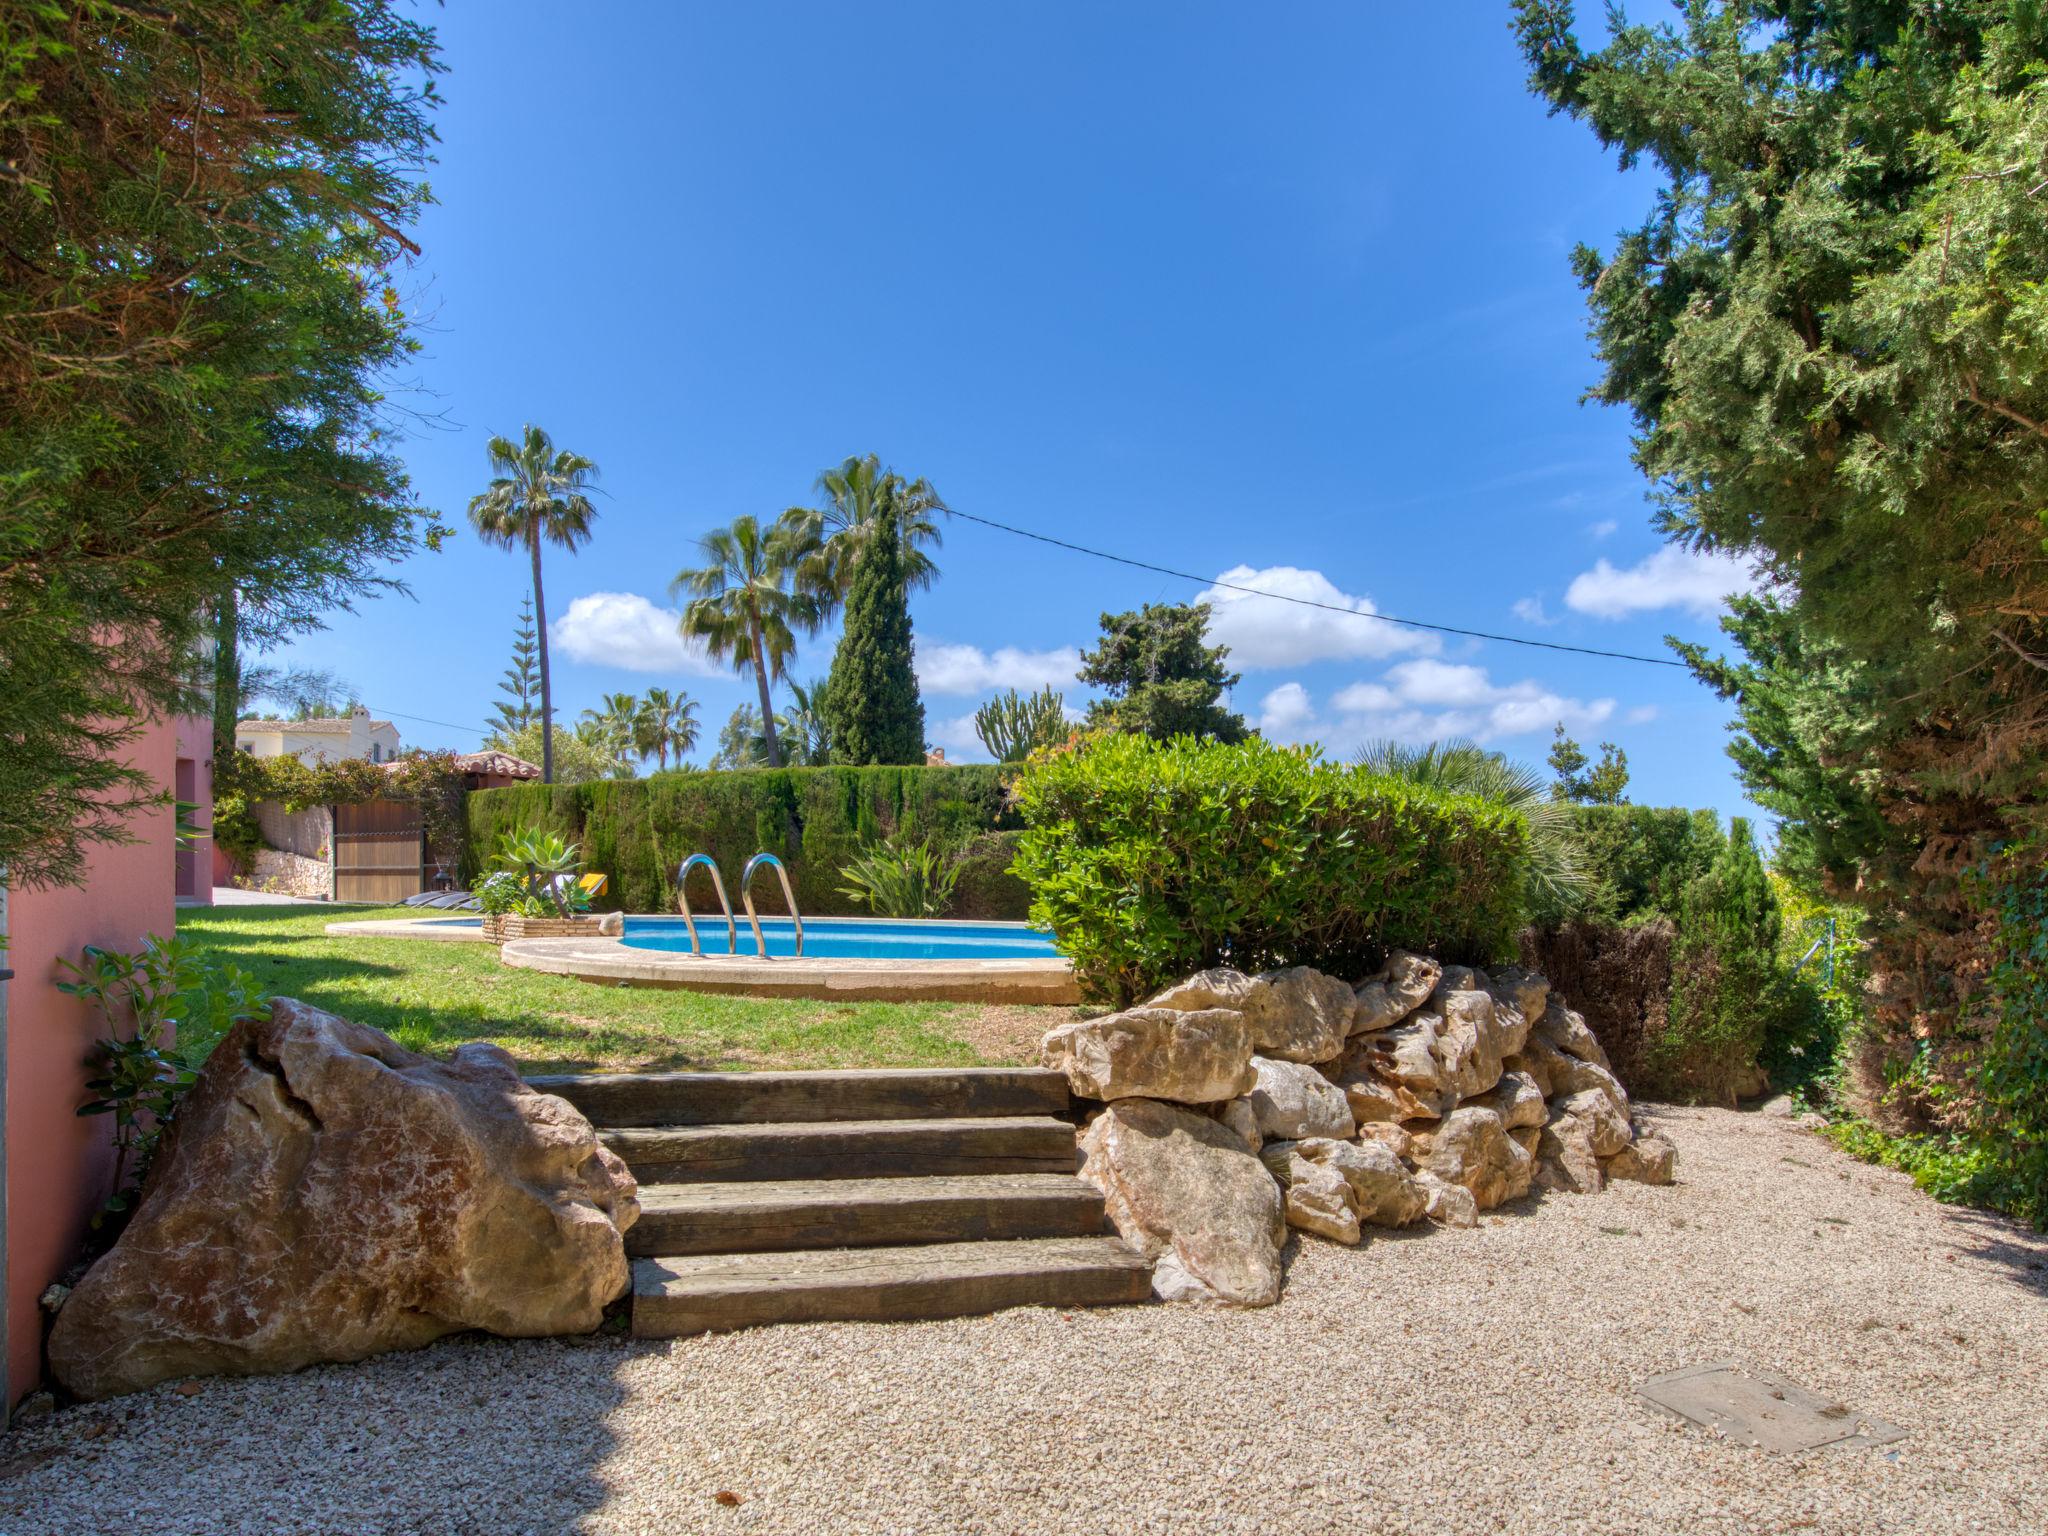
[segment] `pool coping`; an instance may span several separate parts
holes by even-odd
[[[694,955],[632,947],[617,938],[516,939],[501,947],[500,960],[511,967],[575,976],[584,981],[763,996],[854,1001],[928,1001],[1067,1006],[1082,1000],[1070,962],[1063,957],[1007,960],[918,960]]]

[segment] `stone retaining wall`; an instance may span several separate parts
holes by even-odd
[[[248,873],[236,882],[241,888],[282,895],[331,901],[333,889],[332,867],[327,860],[266,848],[256,850],[252,856]]]

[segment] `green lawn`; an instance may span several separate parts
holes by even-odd
[[[210,955],[250,970],[269,993],[290,996],[384,1031],[412,1050],[441,1055],[468,1040],[500,1043],[532,1071],[595,1069],[742,1070],[768,1068],[1013,1065],[1033,1063],[1040,1035],[1071,1012],[1064,1009],[763,999],[595,984],[501,966],[494,945],[326,936],[327,922],[419,915],[407,909],[283,906],[181,909],[177,928]]]

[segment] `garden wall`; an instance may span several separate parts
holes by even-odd
[[[530,828],[555,832],[580,844],[588,867],[611,877],[599,908],[645,913],[675,911],[675,868],[692,852],[712,854],[736,909],[743,864],[758,850],[783,858],[801,910],[808,915],[859,915],[866,909],[842,892],[840,871],[870,842],[901,830],[967,851],[952,916],[1021,921],[1030,901],[1024,884],[1008,873],[1018,823],[1007,805],[1000,768],[960,765],[938,767],[838,767],[673,773],[568,786],[527,784],[471,793],[467,798],[468,851],[463,868],[464,883],[475,884],[504,832]],[[756,905],[763,912],[782,911],[781,894],[771,877],[757,880]],[[690,887],[695,911],[712,908],[709,881],[699,874]]]

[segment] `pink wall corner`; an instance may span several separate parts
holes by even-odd
[[[57,991],[59,957],[75,959],[86,944],[133,950],[151,932],[168,936],[175,926],[175,845],[173,812],[168,806],[135,817],[135,842],[95,848],[83,886],[10,892],[8,903],[8,963],[14,970],[6,1011],[6,1400],[9,1407],[42,1377],[40,1295],[74,1261],[89,1218],[108,1194],[113,1159],[107,1118],[78,1116],[86,1067],[103,1023],[86,1005]],[[179,728],[169,721],[151,723],[125,756],[168,790],[177,784]]]
[[[211,829],[213,797],[213,724],[206,716],[180,716],[175,722],[177,763],[174,790],[176,798],[195,804],[192,820],[200,827]],[[216,856],[210,835],[203,835],[191,844],[177,849],[175,894],[184,904],[211,905],[213,887],[218,881]]]

